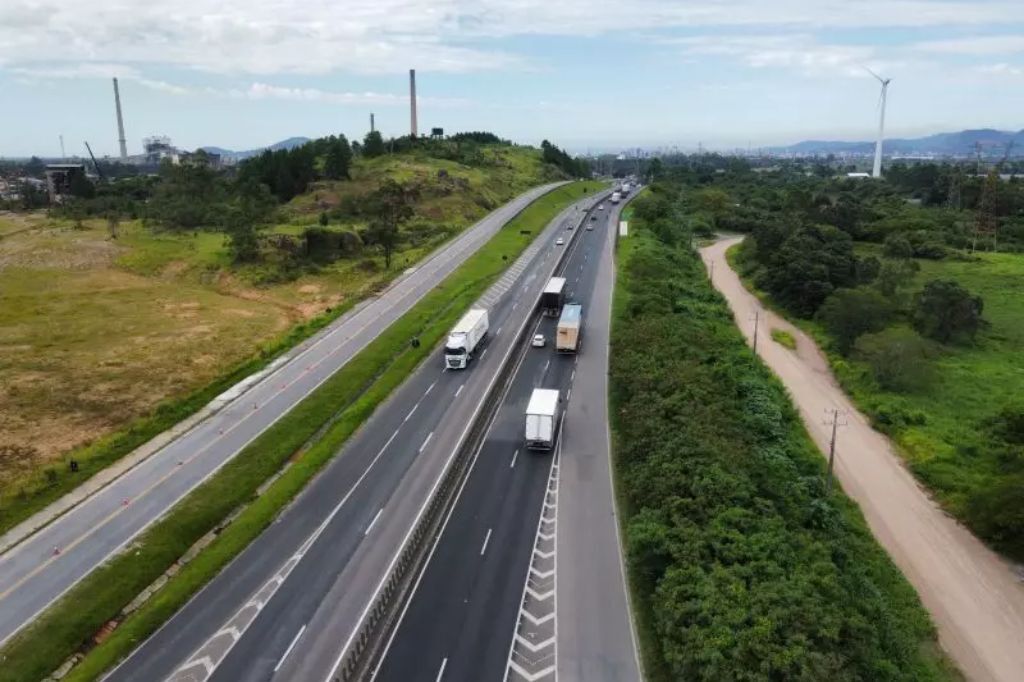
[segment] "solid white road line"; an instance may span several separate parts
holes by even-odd
[[[423,442],[418,451],[418,452],[422,453],[422,452],[427,445],[431,439],[433,434],[433,431],[431,431]]]
[[[364,536],[368,535],[370,531],[382,513],[383,509],[381,507],[378,511],[369,524],[364,532]]]
[[[436,678],[434,682],[438,682],[442,679],[447,662],[448,658],[444,658],[442,662]]]
[[[517,449],[514,453],[513,457],[510,464],[510,468],[514,468],[517,458],[519,450]]]
[[[278,672],[278,671],[294,648],[306,628],[305,623],[296,634],[282,657],[274,667],[273,672]]]
[[[482,546],[480,551],[480,555],[483,556],[485,552],[490,538],[492,533],[492,528],[489,528],[486,535]]]
[[[458,397],[465,385],[463,384],[464,385],[460,385],[456,392],[454,397]]]

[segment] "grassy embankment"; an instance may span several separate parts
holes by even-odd
[[[49,673],[74,652],[89,647],[90,638],[142,590],[173,564],[189,547],[240,505],[248,505],[215,539],[136,612],[130,616],[71,673],[70,680],[95,679],[165,621],[264,529],[282,508],[336,452],[381,401],[427,356],[462,312],[488,287],[556,213],[583,194],[580,182],[557,190],[535,202],[432,292],[284,418],[274,425],[201,487],[196,489],[166,517],[133,543],[133,552],[118,556],[87,577],[39,619],[0,650],[5,664],[0,667],[0,681],[37,679]],[[256,489],[286,463],[291,465],[257,498]],[[311,445],[306,442],[326,423],[331,426]],[[408,345],[411,336],[419,336],[423,343],[417,350]],[[586,183],[589,192],[599,184]]]
[[[683,679],[949,680],[958,676],[937,646],[933,629],[913,590],[871,536],[857,507],[840,492],[825,495],[823,458],[811,442],[782,386],[753,356],[736,328],[726,303],[711,288],[699,259],[684,247],[686,234],[673,247],[659,241],[634,216],[628,237],[620,242],[612,334],[611,387],[615,459],[631,585],[646,672],[652,682]]]
[[[917,390],[887,391],[873,378],[870,366],[856,352],[845,358],[835,348],[834,341],[820,323],[795,317],[777,305],[771,306],[813,337],[825,351],[838,380],[857,405],[871,419],[874,426],[891,437],[913,473],[934,492],[943,506],[1016,559],[1024,559],[1018,536],[1003,535],[972,516],[969,501],[981,499],[996,486],[1008,486],[1020,478],[1020,466],[1013,461],[1016,451],[994,435],[992,421],[1004,406],[1020,405],[1024,387],[1024,371],[1020,360],[1024,352],[1024,294],[1019,285],[1024,279],[1024,255],[981,253],[967,259],[917,260],[920,269],[904,296],[909,299],[931,279],[952,279],[984,299],[984,317],[989,324],[970,345],[931,345],[928,366],[929,381]],[[858,255],[882,257],[881,248],[872,244],[858,244]],[[738,269],[738,245],[729,250],[730,262]],[[765,292],[756,292],[763,302],[773,304]],[[751,279],[744,278],[745,286],[755,292]]]
[[[316,222],[321,212],[332,214],[343,204],[352,209],[389,176],[416,185],[420,194],[403,243],[390,272],[374,249],[332,262],[284,271],[278,262],[239,266],[231,264],[222,233],[154,231],[135,221],[120,224],[118,239],[111,239],[104,221],[85,221],[83,230],[41,214],[0,216],[0,235],[31,226],[31,230],[0,239],[0,473],[0,533],[15,525],[135,448],[200,409],[221,392],[328,323],[487,212],[531,186],[551,179],[536,150],[485,146],[478,167],[411,153],[357,161],[351,181],[319,184],[281,209],[283,222],[268,229],[272,232],[295,235]],[[331,229],[356,230],[367,218],[332,218]],[[71,457],[81,465],[78,475],[67,471]]]

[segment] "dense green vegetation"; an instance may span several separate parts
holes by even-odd
[[[784,167],[759,174],[735,160],[710,170],[698,164],[669,171],[689,187],[673,209],[701,211],[711,217],[706,198],[711,191],[725,193],[717,225],[750,234],[734,258],[746,280],[822,341],[840,381],[879,428],[893,436],[916,474],[937,492],[941,501],[995,547],[1017,558],[1024,557],[1024,465],[1024,448],[998,426],[1024,410],[1019,397],[1024,381],[1015,370],[1024,347],[1021,335],[1023,297],[1009,286],[1007,270],[1024,270],[1024,256],[1010,255],[1024,248],[1024,184],[1000,181],[994,171],[980,179],[951,164],[892,165],[885,182],[862,182]],[[998,291],[999,301],[984,294]]]
[[[79,649],[90,653],[72,675],[75,680],[95,679],[163,623],[271,522],[278,513],[340,449],[346,440],[401,381],[434,349],[458,317],[479,297],[554,216],[586,191],[598,189],[598,183],[573,183],[549,193],[532,204],[452,274],[341,369],[134,542],[132,552],[119,555],[85,578],[30,626],[0,648],[0,682],[41,679]],[[247,505],[209,547],[170,580],[101,645],[92,649],[89,638],[203,536],[241,505]],[[261,494],[257,489],[288,461],[292,465]],[[414,346],[409,342],[414,336],[423,342]]]
[[[940,680],[956,677],[937,650],[934,631],[913,590],[871,536],[858,510],[841,492],[825,493],[823,463],[780,384],[752,355],[735,326],[728,307],[708,283],[704,269],[690,245],[694,223],[677,219],[682,201],[675,187],[658,183],[651,195],[637,201],[629,237],[620,240],[611,352],[611,392],[617,478],[624,512],[625,541],[647,675],[650,680]]]

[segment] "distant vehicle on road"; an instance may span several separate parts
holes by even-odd
[[[604,210],[604,204],[599,204],[597,208],[599,209],[597,210]]]
[[[620,192],[622,196],[627,196],[631,190],[631,186],[629,182],[626,182],[622,184]]]
[[[546,343],[546,340],[543,334],[536,334],[533,338],[531,343],[532,347],[539,348],[544,347]]]
[[[555,351],[561,353],[574,353],[578,351],[580,344],[582,332],[582,305],[574,303],[568,303],[563,306],[562,313],[557,326]]]
[[[466,368],[473,355],[486,336],[489,328],[488,314],[486,309],[480,308],[475,308],[469,310],[458,322],[449,334],[444,353],[446,367],[450,369],[461,369]]]
[[[594,229],[593,224],[588,224],[586,228],[586,230],[591,231]]]
[[[566,278],[556,277],[552,277],[542,292],[540,304],[544,315],[550,317],[556,317],[560,315],[564,301],[564,290],[566,282]]]
[[[556,246],[561,246],[565,244],[565,240],[563,238],[559,237],[556,241]]]
[[[558,390],[550,389],[534,389],[527,407],[526,414],[525,443],[528,449],[539,450],[550,450],[554,447],[558,427],[560,408],[560,395]]]
[[[597,219],[596,213],[595,215],[591,215],[591,221],[596,221]]]
[[[612,193],[611,198],[611,202],[614,204],[618,204],[620,201],[622,196],[620,192],[618,191]]]

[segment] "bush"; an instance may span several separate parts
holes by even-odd
[[[915,296],[912,319],[913,325],[922,335],[946,343],[953,341],[973,341],[978,329],[985,323],[982,319],[983,301],[980,296],[975,296],[956,282],[951,280],[932,280],[927,283],[922,291]]]
[[[882,388],[898,392],[920,390],[930,385],[933,378],[933,371],[929,362],[931,352],[927,342],[911,330],[903,328],[892,328],[876,333],[863,335],[854,343],[857,356],[867,362],[875,379]]]
[[[1014,556],[1024,556],[1024,473],[1002,480],[991,486],[981,487],[974,491],[968,501],[966,513],[967,519],[972,528],[999,549]]]
[[[882,331],[892,318],[893,310],[890,302],[875,290],[859,288],[857,289],[839,289],[826,300],[818,311],[817,318],[831,335],[841,353],[846,356],[853,347],[858,337],[865,333]]]
[[[884,242],[884,255],[889,258],[898,259],[908,259],[913,257],[913,247],[903,233],[895,233],[887,236]]]

